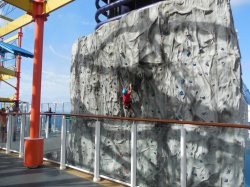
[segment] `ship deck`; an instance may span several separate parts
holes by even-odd
[[[42,186],[51,187],[64,187],[68,186],[75,187],[103,187],[107,186],[112,187],[124,187],[123,185],[114,183],[107,180],[103,180],[98,183],[93,183],[92,180],[93,176],[71,169],[67,169],[63,171],[59,170],[58,166],[52,163],[44,162],[43,166],[39,168],[33,169],[29,169],[23,166],[23,159],[18,158],[16,154],[5,154],[5,152],[0,150],[0,186],[9,187],[44,187]]]

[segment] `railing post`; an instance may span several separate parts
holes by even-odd
[[[25,124],[25,115],[21,115],[21,122],[20,137],[20,141],[19,154],[19,158],[22,158],[23,157],[24,147],[24,138]]]
[[[12,117],[11,115],[8,115],[7,129],[7,133],[6,148],[6,154],[9,154],[10,152],[10,146],[11,140],[12,126],[12,120],[13,122]]]
[[[93,181],[96,182],[100,181],[99,171],[100,165],[100,121],[96,121],[95,130],[95,154],[94,169],[94,176]]]
[[[46,140],[47,139],[49,135],[49,117],[47,115],[46,120],[46,124],[45,135]]]
[[[187,169],[186,162],[186,131],[184,125],[181,125],[181,134],[180,141],[181,161],[180,165],[181,163],[181,187],[186,187],[186,173]]]
[[[60,166],[60,170],[64,170],[66,168],[65,164],[66,150],[66,118],[63,114],[62,124],[61,131],[61,151]]]
[[[136,187],[136,177],[137,161],[137,156],[136,151],[137,153],[137,126],[134,122],[134,120],[131,128],[131,187]]]
[[[46,126],[44,122],[44,116],[42,115],[40,115],[41,121],[41,125],[40,130],[41,128],[41,134],[43,131],[43,129],[45,134],[45,132]]]
[[[40,128],[39,133],[39,137],[41,137],[42,131],[42,115],[40,115],[39,122],[39,130]]]

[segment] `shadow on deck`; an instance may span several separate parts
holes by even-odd
[[[13,155],[7,155],[2,151],[0,149],[0,186],[9,187],[40,187],[44,186],[49,187],[64,187],[68,186],[77,187],[99,187],[110,186],[117,187],[121,185],[111,184],[102,185],[93,183],[88,175],[74,173],[76,175],[70,174],[75,172],[69,171],[61,171],[51,164],[46,162],[44,164],[42,167],[35,169],[29,169],[23,166],[23,159],[18,158]]]

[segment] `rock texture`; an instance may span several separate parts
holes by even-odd
[[[122,87],[128,87],[129,83],[133,84],[132,104],[136,117],[188,120],[200,121],[234,123],[242,123],[246,106],[242,102],[241,84],[240,54],[229,3],[227,0],[166,0],[149,8],[131,12],[120,20],[105,24],[94,33],[86,37],[79,38],[73,47],[71,74],[71,100],[73,113],[124,116],[121,92]],[[243,186],[244,176],[243,172],[244,158],[244,138],[241,130],[209,127],[195,127],[186,125],[187,135],[187,187]],[[156,124],[145,124],[138,121],[138,162],[137,167],[138,185],[147,187],[180,186],[180,132],[178,125]],[[128,182],[130,178],[130,122],[103,120],[101,132],[101,174],[107,175]],[[67,156],[70,163],[92,171],[94,156],[94,120],[77,119],[70,128],[69,141]]]

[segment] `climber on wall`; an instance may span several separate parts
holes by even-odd
[[[122,89],[123,101],[123,106],[126,118],[127,117],[133,117],[131,116],[135,114],[134,113],[131,103],[131,96],[132,88],[132,84],[130,84],[129,87],[128,91],[126,88],[124,88]]]

